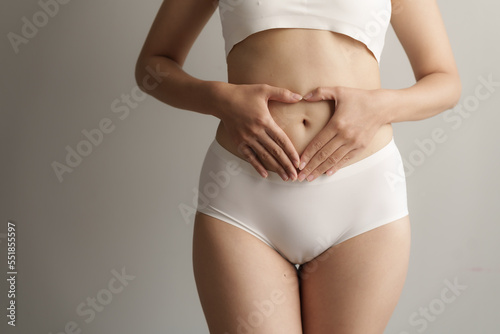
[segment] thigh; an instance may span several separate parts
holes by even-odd
[[[300,269],[301,283],[302,319],[305,334],[356,334],[360,333],[369,334],[382,334],[397,303],[405,281],[408,265],[410,249],[410,222],[408,216],[381,226],[352,238],[332,247],[313,260],[303,265]]]
[[[252,333],[297,334],[302,333],[301,324],[300,305],[297,270],[275,250],[248,232],[203,213],[196,212],[193,240],[193,267],[197,289],[210,332],[219,334],[234,333]]]

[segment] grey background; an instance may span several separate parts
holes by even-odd
[[[135,91],[134,68],[136,59],[161,1],[72,1],[59,7],[59,12],[15,53],[7,37],[8,32],[20,34],[24,16],[29,19],[42,8],[36,0],[0,3],[1,58],[0,185],[0,230],[1,278],[6,276],[7,220],[17,223],[17,327],[6,326],[7,286],[4,278],[0,282],[0,333],[61,333],[73,320],[83,333],[208,333],[194,283],[191,260],[193,217],[184,218],[179,211],[179,204],[192,205],[204,154],[215,133],[217,118],[172,108],[150,97],[132,98],[128,116],[113,111],[112,102]],[[459,67],[463,85],[461,105],[473,109],[467,117],[455,113],[453,123],[442,114],[427,120],[395,124],[395,138],[405,161],[412,226],[412,253],[408,277],[399,303],[387,329],[387,334],[430,333],[498,333],[498,313],[500,309],[499,216],[499,114],[500,86],[483,101],[474,98],[481,77],[500,82],[498,30],[499,3],[485,0],[473,1],[439,0],[440,5]],[[227,80],[219,16],[216,12],[193,47],[185,66],[187,72],[202,79]],[[410,66],[398,41],[390,28],[381,62],[383,86],[387,88],[403,88],[415,83]],[[85,137],[81,130],[93,130],[107,117],[114,127],[81,163],[59,181],[52,167],[54,160],[64,164],[67,144],[74,149]],[[91,320],[77,313],[77,306],[96,296],[108,304]],[[416,141],[428,139],[437,127],[447,136],[428,156],[422,153]],[[445,279],[467,287],[450,303],[444,303],[440,294],[446,287]],[[122,268],[133,277],[120,292],[110,293],[108,284]],[[429,306],[434,311],[433,318],[426,319],[418,313]]]

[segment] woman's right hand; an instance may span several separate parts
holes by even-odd
[[[299,155],[291,141],[282,129],[274,120],[269,112],[268,101],[272,100],[287,103],[295,103],[302,100],[302,96],[284,88],[275,87],[265,84],[224,84],[218,92],[218,97],[221,98],[216,116],[221,119],[225,128],[237,146],[239,151],[246,159],[263,177],[267,177],[268,174],[264,165],[270,170],[279,174],[285,181],[289,179],[296,180],[300,159]]]

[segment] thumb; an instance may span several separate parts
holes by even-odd
[[[274,87],[270,86],[272,87],[269,87],[268,96],[268,100],[272,100],[287,103],[294,103],[299,101],[303,99],[303,98],[300,94],[294,93],[289,90],[284,88]]]
[[[304,96],[304,100],[311,102],[313,102],[325,100],[336,100],[336,91],[334,87],[319,87]]]

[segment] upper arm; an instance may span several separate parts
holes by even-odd
[[[189,51],[203,28],[213,14],[218,4],[218,0],[164,0],[153,22],[139,56],[139,60],[144,57],[153,56],[165,56],[173,60],[182,66],[187,56]]]
[[[421,78],[431,73],[440,72],[456,75],[458,74],[451,46],[448,37],[436,0],[392,0],[393,12],[391,19],[392,26],[408,57],[417,81]]]

